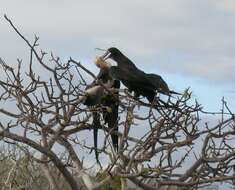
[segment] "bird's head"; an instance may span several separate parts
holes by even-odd
[[[123,56],[123,53],[122,55],[121,51],[114,47],[112,47],[108,49],[102,57],[105,61],[106,59],[110,58],[114,60],[116,60],[117,57]]]

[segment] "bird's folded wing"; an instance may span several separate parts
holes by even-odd
[[[154,74],[146,74],[146,77],[149,81],[155,88],[157,90],[159,90],[164,93],[169,93],[169,89],[167,83],[163,80],[161,76]]]
[[[150,80],[155,80],[154,77],[148,79],[148,74],[145,73],[139,70],[133,70],[112,66],[111,68],[110,66],[109,72],[110,76],[115,79],[118,80],[122,81],[123,83],[128,82],[133,87],[145,89],[150,90],[156,89],[157,84],[153,84],[158,82],[156,81],[152,81]]]

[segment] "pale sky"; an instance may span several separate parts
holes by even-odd
[[[70,0],[42,0],[38,1],[32,0],[1,0],[0,9],[0,43],[0,56],[13,66],[16,62],[16,58],[28,59],[28,49],[24,43],[12,30],[3,18],[4,13],[9,17],[28,39],[33,39],[34,34],[39,35],[41,48],[47,51],[51,51],[65,60],[71,56],[80,61],[89,68],[96,72],[93,62],[96,53],[95,47],[105,48],[116,46],[126,55],[131,58],[138,67],[145,71],[160,74],[173,90],[181,91],[190,86],[195,98],[210,110],[218,110],[220,106],[220,101],[223,96],[227,99],[231,107],[235,106],[234,74],[235,66],[234,55],[235,45],[235,1],[231,0],[172,0],[141,0],[129,1],[121,0],[117,1],[111,0],[92,1]]]

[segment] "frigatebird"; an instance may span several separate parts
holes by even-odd
[[[102,128],[100,119],[102,114],[104,121],[104,123],[108,125],[108,128],[114,132],[118,132],[118,106],[119,108],[118,99],[118,91],[114,91],[116,92],[112,94],[107,93],[101,86],[101,90],[99,90],[94,94],[90,95],[88,94],[84,104],[88,106],[93,106],[102,107],[102,112],[94,111],[93,114],[93,119],[92,123],[93,129],[95,154],[97,162],[99,162],[98,157],[97,145],[98,137],[98,129]],[[110,88],[120,89],[120,81],[118,80],[114,80],[110,77],[108,69],[108,67],[100,67],[100,71],[96,78],[98,78],[94,81],[86,88],[89,89],[100,85],[99,82],[100,82],[106,86]],[[111,133],[112,142],[113,146],[116,151],[118,151],[118,135],[114,133],[112,135]],[[98,82],[96,81],[98,80],[100,81]]]
[[[109,58],[117,62],[117,66],[111,66],[109,69],[110,76],[112,76],[115,80],[119,80],[127,87],[130,92],[134,91],[135,95],[135,97],[139,97],[141,95],[147,98],[150,103],[152,103],[157,92],[167,95],[169,95],[174,91],[170,91],[167,84],[162,78],[162,77],[156,74],[151,73],[149,74],[137,68],[135,64],[118,49],[114,47],[110,47],[102,57],[105,60]]]

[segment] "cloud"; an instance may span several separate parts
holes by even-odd
[[[233,23],[235,16],[235,3],[231,0],[220,1],[216,0],[195,1],[189,0],[178,0],[173,2],[169,0],[149,1],[138,0],[134,2],[121,0],[119,1],[77,1],[73,0],[67,1],[62,0],[58,1],[48,1],[44,0],[36,2],[27,0],[22,2],[10,0],[4,2],[0,9],[1,13],[7,13],[26,36],[31,39],[35,33],[40,36],[42,48],[55,53],[63,57],[75,56],[79,59],[93,60],[95,52],[93,48],[115,46],[120,47],[124,52],[133,59],[138,66],[144,69],[149,68],[156,70],[158,67],[166,72],[172,72],[178,74],[188,74],[194,77],[200,77],[205,79],[225,82],[229,82],[232,77],[234,79],[233,71],[235,66],[234,60],[235,40],[235,27]],[[11,30],[8,25],[1,20],[1,32],[0,41],[5,43],[0,48],[1,56],[8,57],[25,56],[22,43]]]

